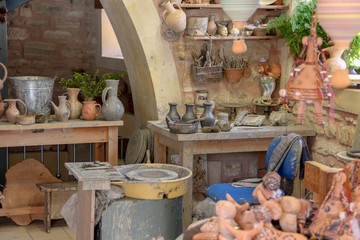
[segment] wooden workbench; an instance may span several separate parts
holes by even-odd
[[[216,154],[223,153],[246,152],[262,152],[267,151],[269,145],[273,138],[284,134],[295,133],[302,135],[306,141],[308,136],[315,136],[316,132],[314,129],[300,125],[296,126],[274,127],[270,126],[256,127],[235,127],[230,132],[210,133],[202,133],[200,128],[198,133],[192,134],[171,134],[165,123],[157,121],[148,121],[147,126],[154,131],[154,155],[155,163],[166,163],[166,148],[168,147],[179,152],[181,161],[183,166],[193,171],[193,159],[195,154]],[[183,225],[185,228],[191,223],[192,205],[192,178],[189,182],[188,190],[184,198],[184,221]]]
[[[45,123],[29,125],[17,125],[2,121],[0,123],[0,147],[8,147],[31,146],[45,145],[68,144],[93,143],[107,143],[106,151],[107,161],[112,165],[118,165],[118,127],[123,125],[123,121],[98,121],[70,120],[65,122],[59,122],[55,121],[51,123]],[[99,157],[95,160],[104,160],[99,158],[103,158],[104,154],[98,152],[94,154]],[[100,151],[96,147],[94,151]]]
[[[94,229],[95,207],[95,190],[110,190],[111,181],[118,181],[123,179],[125,177],[117,170],[108,163],[104,163],[109,169],[88,170],[82,169],[83,164],[92,164],[89,162],[87,163],[65,163],[65,167],[69,170],[69,174],[74,176],[78,181],[78,189],[77,187],[78,195],[77,221],[76,240],[94,240]]]

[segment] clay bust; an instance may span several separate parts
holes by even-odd
[[[267,173],[263,178],[263,179],[262,183],[257,186],[253,192],[253,196],[254,198],[258,198],[260,203],[265,200],[276,199],[280,197],[282,193],[280,189],[280,182],[281,178],[280,175],[274,172],[270,172],[272,173]]]

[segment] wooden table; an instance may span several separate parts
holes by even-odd
[[[166,163],[166,148],[168,147],[179,152],[181,161],[183,166],[193,171],[193,159],[195,154],[216,154],[223,153],[246,152],[262,152],[267,151],[269,145],[273,138],[280,135],[292,133],[296,133],[302,136],[307,140],[307,136],[316,136],[316,131],[311,128],[303,126],[296,126],[274,127],[270,126],[256,127],[235,127],[230,132],[210,133],[203,133],[200,131],[195,134],[171,134],[165,124],[158,121],[148,121],[147,126],[154,131],[154,155],[155,163]],[[184,221],[183,226],[186,227],[191,223],[192,205],[192,178],[189,182],[188,190],[184,198]]]
[[[110,190],[111,181],[119,181],[125,177],[115,168],[108,163],[104,163],[109,169],[89,170],[85,170],[82,166],[85,164],[90,164],[92,163],[65,163],[65,167],[69,170],[69,174],[74,176],[78,181],[78,197],[77,220],[77,230],[76,232],[77,240],[94,240],[94,229],[95,207],[95,190]]]
[[[8,147],[31,146],[45,145],[68,144],[93,143],[106,143],[106,160],[112,165],[118,165],[118,127],[123,125],[123,121],[98,121],[70,120],[65,122],[57,122],[28,125],[17,125],[6,122],[0,122],[0,147]],[[103,160],[103,148],[99,147],[101,149],[95,148],[96,160]]]

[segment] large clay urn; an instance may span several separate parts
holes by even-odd
[[[95,120],[97,116],[101,113],[101,105],[97,103],[94,100],[90,99],[86,99],[83,102],[84,105],[82,109],[82,113],[83,119],[88,121]],[[99,110],[96,109],[96,106],[100,107],[99,108]]]
[[[103,103],[102,110],[104,117],[107,121],[117,121],[121,120],[124,114],[124,107],[122,103],[118,98],[117,96],[118,90],[119,80],[105,80],[106,88],[103,90],[102,95],[102,99]],[[107,94],[108,98],[106,99]]]
[[[27,113],[27,107],[25,103],[19,99],[7,99],[4,101],[8,102],[9,105],[8,108],[5,113],[7,118],[8,122],[15,124],[17,115],[20,115],[20,111],[18,110],[16,106],[16,102],[20,102],[24,107],[24,115],[28,114]]]
[[[185,30],[186,26],[186,16],[185,12],[181,9],[180,5],[176,3],[170,3],[170,1],[166,1],[161,4],[161,6],[165,7],[165,9],[162,14],[162,16],[167,26],[172,30],[176,32],[181,32]]]
[[[80,89],[78,88],[67,88],[67,92],[64,94],[67,94],[69,97],[69,101],[71,104],[70,119],[79,119],[81,114],[81,111],[83,107],[83,105],[78,99],[78,95],[80,91]]]
[[[57,121],[63,122],[68,120],[70,116],[70,112],[72,108],[72,106],[69,100],[66,100],[66,96],[58,96],[59,102],[59,106],[56,106],[54,102],[52,101],[51,100],[51,104],[55,112],[55,114]]]

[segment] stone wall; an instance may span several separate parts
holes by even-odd
[[[329,115],[330,110],[327,106],[323,108],[323,119],[325,122],[325,126],[320,126],[316,124],[314,108],[312,105],[308,105],[304,121],[305,125],[315,128],[317,134],[315,138],[310,138],[309,144],[312,160],[319,162],[331,167],[337,167],[341,168],[345,166],[347,162],[337,159],[337,153],[351,149],[355,135],[355,131],[357,120],[357,115],[335,110],[334,121],[332,121]],[[294,113],[298,113],[296,107]]]

